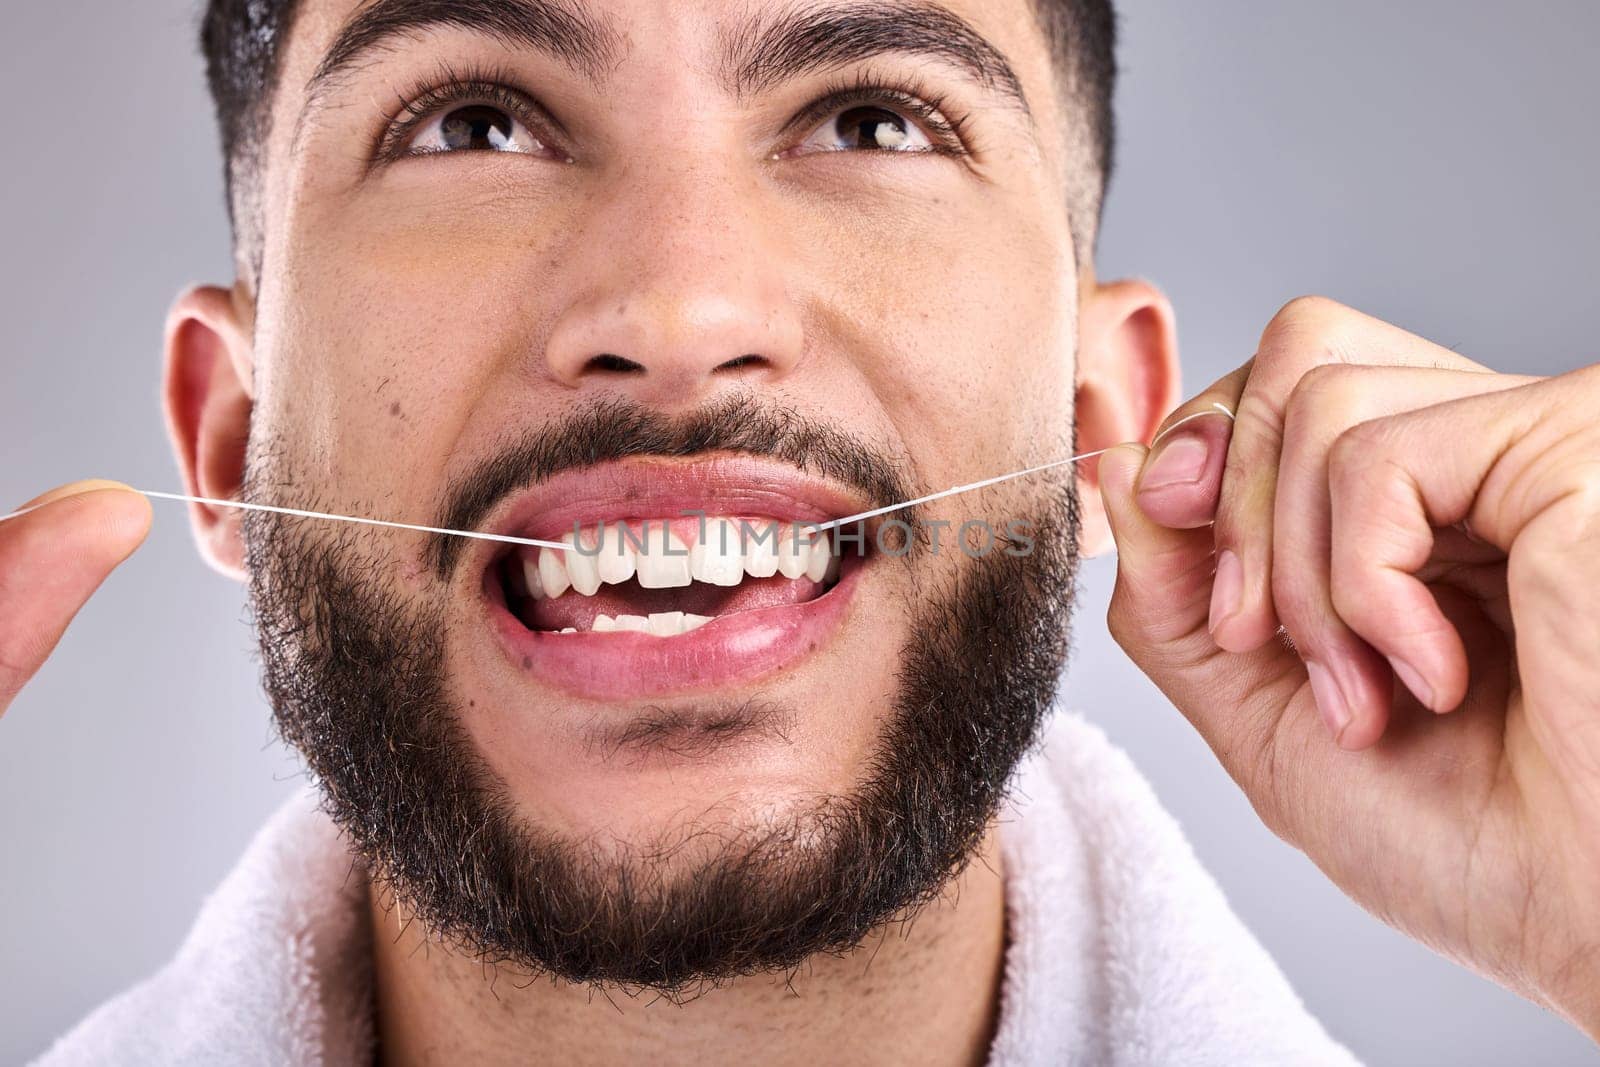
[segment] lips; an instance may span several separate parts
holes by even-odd
[[[559,476],[513,503],[495,532],[571,544],[572,549],[518,548],[487,561],[483,591],[491,622],[513,667],[552,687],[598,701],[730,688],[780,671],[821,648],[842,624],[866,559],[851,540],[840,544],[807,528],[871,506],[785,466],[738,457],[687,463],[626,461]]]

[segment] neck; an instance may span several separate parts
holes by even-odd
[[[844,1048],[853,1063],[983,1064],[996,1025],[1005,940],[1005,909],[999,852],[992,829],[979,855],[957,879],[908,923],[890,925],[844,956],[815,957],[795,972],[739,979],[680,1005],[655,997],[500,975],[435,940],[373,892],[371,899],[380,1062],[390,1065],[536,1062],[637,1063],[645,1050],[651,1063],[701,1066],[714,1049],[716,1061],[777,1064],[835,1062]]]

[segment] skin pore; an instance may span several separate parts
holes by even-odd
[[[1099,284],[1077,260],[1064,190],[1084,164],[1045,41],[1025,0],[952,3],[945,7],[1008,64],[1015,85],[948,56],[898,49],[759,78],[732,77],[730,57],[783,19],[771,4],[590,2],[579,8],[603,47],[588,62],[459,26],[429,26],[383,42],[306,91],[359,5],[330,0],[305,4],[287,47],[264,171],[260,284],[192,291],[178,303],[169,330],[168,410],[192,492],[217,498],[241,494],[248,466],[270,465],[276,502],[413,521],[436,516],[458,483],[530,428],[552,426],[589,404],[623,401],[678,420],[741,397],[844,432],[897,463],[912,484],[941,488],[1056,458],[1083,449],[1146,436],[1178,391],[1170,309],[1143,283]],[[837,631],[783,671],[715,693],[668,693],[647,703],[683,716],[752,696],[799,713],[776,735],[613,760],[595,755],[594,727],[641,713],[641,705],[555,691],[510,661],[485,628],[479,586],[490,549],[472,549],[442,583],[420,538],[373,532],[360,542],[372,576],[399,613],[439,614],[446,688],[463,738],[528,825],[620,855],[715,811],[736,827],[771,826],[827,796],[849,796],[870,776],[922,608],[971,576],[975,562],[957,551],[863,569]],[[813,1063],[849,1048],[860,1061],[980,1062],[993,1029],[1004,944],[1003,870],[992,826],[972,861],[912,923],[884,926],[851,951],[724,983],[684,1003],[496,972],[375,888],[372,916],[382,1058],[395,1062],[624,1061],[646,1041],[660,1063],[729,1058]],[[396,152],[448,131],[430,121],[472,102],[494,104],[517,121],[493,135],[526,151]],[[819,150],[850,108],[885,109],[905,118],[879,146],[938,145],[942,151]],[[952,522],[1037,514],[1041,487],[1016,487],[933,505],[928,518]],[[243,578],[247,555],[237,513],[196,509],[197,530],[214,564]],[[1077,537],[1091,553],[1106,539],[1090,472]],[[692,847],[666,864],[670,873],[692,872],[703,858]],[[440,100],[442,89],[466,82],[466,99]]]

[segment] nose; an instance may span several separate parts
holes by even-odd
[[[625,178],[583,217],[581,238],[562,267],[569,297],[548,335],[546,358],[551,376],[569,387],[615,394],[662,409],[693,409],[729,389],[780,379],[795,370],[805,344],[802,317],[791,296],[782,234],[773,212],[762,210],[760,186],[746,177],[744,193],[729,176],[686,175],[676,180],[659,174]]]

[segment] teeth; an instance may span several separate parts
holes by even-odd
[[[653,613],[648,618],[648,632],[657,637],[670,637],[677,636],[683,632],[685,616],[684,612],[671,612],[667,613]]]
[[[712,621],[711,617],[676,612],[652,614],[648,617],[628,615],[614,617],[602,614],[597,615],[592,625],[592,633],[638,632],[658,637],[674,637],[690,632]],[[561,632],[577,632],[569,629]]]
[[[584,596],[593,596],[601,586],[598,556],[594,554],[597,545],[592,534],[586,532],[580,546],[574,535],[569,533],[562,537],[562,543],[579,547],[564,553],[567,570],[573,590]]]
[[[509,576],[511,593],[540,599],[561,597],[570,589],[583,596],[595,596],[603,585],[620,585],[635,579],[643,589],[685,588],[696,581],[721,587],[735,587],[747,576],[767,579],[778,573],[791,580],[807,577],[814,581],[834,581],[840,574],[840,561],[832,552],[827,536],[812,537],[792,524],[716,518],[706,520],[703,538],[691,549],[661,520],[645,521],[642,530],[611,523],[561,537],[568,550],[549,549],[521,556],[520,571]]]
[[[787,579],[796,580],[806,573],[811,552],[802,531],[791,529],[781,534],[777,551],[777,564],[779,572]]]
[[[711,519],[704,525],[704,535],[692,549],[690,557],[690,574],[694,580],[725,587],[738,586],[744,575],[744,558],[740,541],[740,529],[729,519]]]
[[[625,536],[623,527],[619,524],[604,526],[598,558],[598,570],[601,581],[607,584],[620,584],[628,581],[635,576],[637,568],[637,554]]]
[[[712,621],[711,617],[679,612],[651,614],[647,620],[649,633],[659,637],[671,637],[689,633]]]
[[[531,573],[526,574],[530,588],[540,589],[545,597],[556,598],[565,593],[571,584],[567,565],[562,557],[570,553],[553,549],[542,549],[539,554],[537,566],[537,576]]]
[[[769,578],[776,574],[779,566],[778,547],[780,531],[775,523],[757,525],[753,523],[745,554],[744,569],[752,578]]]
[[[657,589],[687,587],[692,581],[690,554],[687,545],[673,533],[665,523],[649,523],[646,528],[643,549],[637,556],[637,581],[643,589]]]
[[[829,537],[821,536],[810,545],[810,554],[806,570],[806,577],[815,582],[823,581],[832,563],[833,558]]]
[[[614,617],[601,614],[596,616],[595,620],[592,626],[592,632],[600,633],[621,632],[649,632],[649,622],[644,616],[624,615]]]

